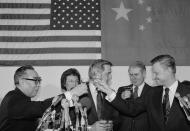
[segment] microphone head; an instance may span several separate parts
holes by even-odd
[[[84,97],[83,97],[79,100],[82,106],[82,107],[86,107],[88,111],[90,109],[92,105],[90,99],[86,96]]]
[[[183,98],[185,102],[188,102],[188,98],[189,97],[185,96]]]

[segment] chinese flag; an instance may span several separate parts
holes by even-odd
[[[190,65],[190,7],[190,0],[102,0],[102,7],[101,5],[102,13],[102,47],[103,57],[113,62],[114,65],[121,66],[125,66],[129,65],[132,61],[139,60],[144,61],[148,66],[151,59],[156,56],[162,54],[169,54],[173,56],[176,60],[178,66],[186,66]]]

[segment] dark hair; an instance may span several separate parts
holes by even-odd
[[[81,78],[80,74],[78,70],[74,68],[69,68],[71,69],[68,69],[62,73],[61,80],[61,89],[66,90],[67,90],[65,86],[67,77],[68,76],[72,75],[77,77],[79,81],[79,85],[81,82]]]
[[[190,86],[190,81],[186,80],[185,80],[181,82],[182,84]]]
[[[24,75],[26,74],[26,70],[36,70],[30,65],[26,65],[22,66],[15,71],[14,77],[14,81],[15,85],[18,84],[19,84],[19,78]]]
[[[93,61],[94,62],[90,65],[89,72],[88,71],[89,78],[90,80],[94,78],[94,75],[95,77],[97,72],[93,69],[97,69],[102,72],[104,71],[104,65],[108,65],[112,66],[113,64],[109,61],[101,59],[100,59]]]
[[[141,61],[137,61],[133,62],[133,63],[129,65],[129,69],[132,67],[137,67],[141,69],[142,71],[146,71],[146,67],[144,63]]]
[[[160,64],[167,66],[165,67],[170,67],[175,75],[176,71],[176,65],[175,60],[172,56],[165,54],[167,55],[160,55],[152,59],[151,62],[152,65],[156,63],[156,62],[160,62]]]

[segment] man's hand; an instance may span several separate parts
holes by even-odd
[[[96,122],[92,125],[92,127],[90,131],[112,131],[108,129],[112,128],[112,124],[108,122],[105,120],[101,120]]]
[[[132,94],[131,91],[127,90],[123,91],[121,94],[121,98],[125,100],[125,99],[130,98]]]
[[[98,89],[99,90],[103,92],[108,95],[108,96],[114,92],[105,82],[98,79],[96,79],[95,81],[94,79],[94,84]]]
[[[82,84],[78,85],[70,91],[72,95],[81,96],[84,94],[86,94],[88,92],[87,89],[87,85],[84,83],[80,83]]]

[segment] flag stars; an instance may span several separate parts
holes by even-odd
[[[145,26],[143,25],[139,25],[139,30],[144,31],[145,30]]]
[[[152,23],[152,18],[151,17],[147,17],[146,19],[147,23]]]
[[[153,11],[152,10],[152,9],[149,5],[147,8],[146,6],[146,11],[149,12]]]
[[[93,0],[64,0],[66,1],[60,0],[53,0],[53,6],[55,6],[52,11],[52,20],[51,27],[57,29],[72,29],[76,28],[81,29],[99,29],[100,27],[99,22],[100,24],[100,7],[99,9],[100,4],[99,1]]]
[[[144,3],[144,1],[142,0],[138,0],[138,4],[143,5]]]
[[[132,9],[125,8],[124,4],[123,3],[122,1],[120,4],[120,7],[118,8],[112,8],[112,10],[114,10],[117,14],[116,18],[115,19],[117,20],[121,18],[123,18],[128,21],[129,21],[128,14],[128,13],[132,11]]]

